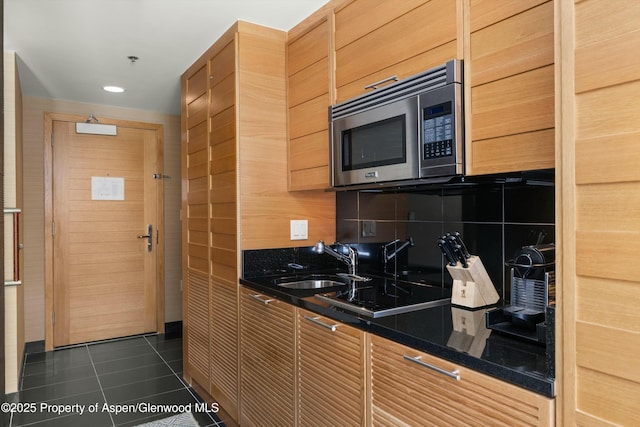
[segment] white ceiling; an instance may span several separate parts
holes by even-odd
[[[23,96],[41,97],[115,106],[176,114],[180,114],[180,75],[223,33],[239,19],[287,31],[328,1],[325,0],[4,0],[4,49],[16,51]],[[123,86],[127,90],[122,94],[107,93],[102,90],[103,85]],[[132,55],[140,58],[133,64],[127,57]]]

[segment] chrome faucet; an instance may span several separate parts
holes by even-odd
[[[316,253],[321,254],[326,253],[343,262],[348,266],[349,275],[353,276],[357,276],[358,254],[357,250],[348,245],[337,242],[334,242],[335,245],[339,245],[345,247],[348,251],[348,255],[343,254],[336,251],[329,246],[324,244],[325,243],[320,239],[312,250]]]
[[[410,236],[408,239],[398,246],[398,243],[400,243],[400,239],[397,239],[384,245],[383,246],[383,254],[384,268],[384,272],[387,273],[387,265],[389,261],[397,256],[400,252],[409,247],[413,247],[414,245],[413,239]]]

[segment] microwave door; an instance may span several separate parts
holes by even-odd
[[[414,148],[417,144],[418,137],[417,100],[415,97],[391,103],[341,118],[333,121],[332,140],[334,185],[338,186],[389,181],[416,178],[418,171],[418,160]]]

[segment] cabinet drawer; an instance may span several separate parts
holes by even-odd
[[[412,425],[423,425],[427,422],[432,425],[451,426],[476,425],[507,426],[553,426],[554,406],[553,400],[427,354],[373,335],[371,341],[372,403],[372,417],[374,425],[383,425],[400,421]]]

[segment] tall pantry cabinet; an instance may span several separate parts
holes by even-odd
[[[238,21],[182,74],[182,171],[184,376],[197,388],[214,399],[237,421],[240,413],[239,304],[239,282],[242,250],[304,246],[310,246],[318,240],[335,238],[335,194],[321,191],[292,193],[288,191],[286,83],[285,66],[286,32]],[[290,240],[290,220],[308,220],[308,240]]]
[[[558,71],[560,107],[557,150],[559,169],[556,177],[560,188],[557,219],[562,257],[560,267],[562,286],[559,300],[562,314],[562,365],[555,370],[561,374],[558,390],[562,410],[558,415],[564,425],[640,425],[640,365],[637,360],[640,349],[640,269],[636,254],[640,249],[640,143],[640,62],[637,53],[640,49],[640,2],[634,1],[583,0],[574,2],[558,1],[557,24],[562,31],[557,47],[561,66]]]

